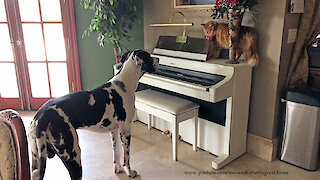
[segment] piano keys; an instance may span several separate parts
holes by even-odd
[[[154,75],[161,76],[170,78],[175,80],[182,81],[186,83],[194,84],[196,86],[198,85],[204,87],[208,91],[210,86],[217,84],[219,82],[225,78],[225,76],[223,76],[215,74],[206,73],[199,71],[185,69],[179,68],[174,68],[170,66],[163,65],[159,65],[159,70],[152,74]]]
[[[140,81],[142,83],[161,88],[171,91],[181,93],[185,95],[194,97],[203,100],[211,102],[218,102],[225,99],[231,95],[230,89],[228,89],[233,72],[233,68],[224,65],[226,60],[209,60],[205,62],[201,62],[193,61],[177,58],[169,57],[158,55],[151,55],[160,59],[160,67],[165,66],[177,69],[177,70],[181,69],[187,71],[189,75],[195,77],[196,72],[200,72],[203,73],[198,76],[204,76],[204,74],[210,75],[211,80],[216,82],[215,84],[204,86],[200,84],[196,84],[191,82],[187,82],[172,78],[160,76],[156,74],[145,74]],[[156,79],[158,81],[153,81]],[[189,72],[193,72],[192,74]]]

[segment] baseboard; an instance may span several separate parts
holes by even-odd
[[[272,161],[272,160],[276,159],[278,144],[278,138],[272,139],[272,140],[264,138],[265,137],[258,136],[251,133],[248,133],[247,140],[247,152],[254,155],[259,157],[268,161]]]

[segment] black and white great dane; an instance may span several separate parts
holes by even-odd
[[[145,72],[151,73],[157,70],[159,58],[152,58],[149,53],[141,50],[137,50],[123,55],[121,60],[123,63],[119,73],[105,84],[99,87],[89,91],[82,91],[69,94],[49,101],[42,106],[38,111],[30,125],[28,134],[30,142],[32,155],[32,180],[42,180],[44,177],[47,157],[51,158],[57,154],[68,170],[72,180],[80,180],[82,176],[81,154],[76,129],[85,129],[100,133],[111,132],[111,138],[113,146],[114,172],[119,173],[123,171],[130,177],[135,177],[138,173],[130,168],[129,160],[131,126],[134,119],[136,111],[134,103],[135,99],[135,93],[139,80]],[[117,144],[120,138],[124,154],[124,158],[123,167],[120,163],[120,149]]]

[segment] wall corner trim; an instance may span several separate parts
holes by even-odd
[[[251,133],[248,133],[247,138],[247,152],[254,155],[259,157],[270,162],[276,159],[278,146],[278,139],[277,137],[271,140],[260,136],[255,135]]]

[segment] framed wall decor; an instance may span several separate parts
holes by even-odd
[[[173,2],[173,7],[176,8],[213,8],[216,0],[172,0]]]

